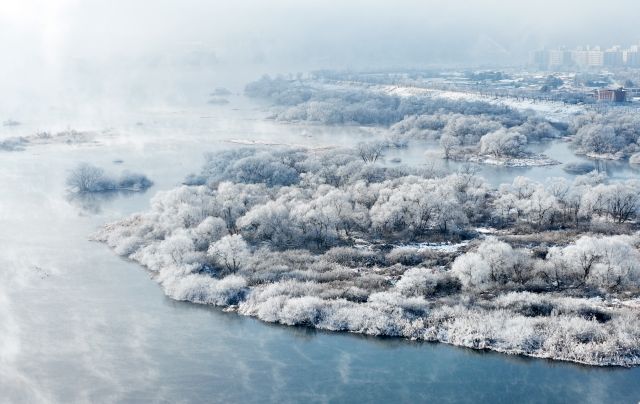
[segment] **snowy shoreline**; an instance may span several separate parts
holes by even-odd
[[[458,161],[463,161],[497,166],[510,167],[534,167],[556,165],[562,164],[558,161],[550,158],[544,155],[533,155],[525,157],[497,157],[484,155],[473,154],[469,155],[461,155],[459,156],[455,155],[451,156],[452,159]]]
[[[604,352],[599,349],[583,349],[565,352],[557,352],[536,348],[540,343],[540,334],[553,325],[537,317],[518,315],[506,310],[507,305],[501,302],[493,309],[472,306],[468,307],[468,302],[447,301],[412,301],[405,307],[394,308],[390,301],[398,297],[391,293],[380,293],[373,302],[356,303],[343,299],[325,299],[295,291],[287,300],[277,294],[278,283],[262,287],[249,288],[241,277],[231,275],[219,280],[204,279],[192,274],[176,278],[162,270],[155,271],[136,258],[128,257],[150,271],[154,280],[160,285],[167,296],[175,300],[218,307],[225,311],[256,318],[262,321],[290,326],[304,326],[332,332],[345,332],[382,337],[395,337],[418,341],[445,343],[450,345],[477,350],[488,350],[506,354],[569,362],[590,366],[609,367],[634,367],[640,365],[640,349],[632,354],[621,352],[617,349],[612,352]],[[638,298],[623,300],[616,298],[609,300],[581,298],[569,298],[558,295],[540,297],[529,292],[511,292],[506,296],[496,298],[518,303],[526,302],[575,300],[572,304],[605,308],[609,311],[630,318],[637,312],[639,303]],[[416,307],[426,304],[430,315],[407,317],[397,311],[415,311]],[[562,329],[562,323],[575,322],[575,318],[564,315],[554,315],[551,321]],[[94,240],[110,245],[107,233],[95,235]],[[282,286],[305,289],[310,285],[298,282]],[[525,332],[516,338],[521,344],[512,344],[507,337]],[[561,335],[556,343],[563,343],[565,336]],[[534,328],[536,335],[523,331]],[[272,296],[261,302],[262,295]],[[588,325],[597,320],[583,320]],[[240,302],[236,301],[239,295],[244,296]]]
[[[68,130],[52,134],[48,132],[43,132],[27,136],[11,137],[0,140],[0,151],[22,151],[31,146],[57,144],[59,143],[72,145],[81,144],[89,144],[98,145],[97,133],[93,132],[89,132],[72,130]]]
[[[640,366],[640,318],[637,314],[637,299],[640,283],[640,234],[634,224],[615,235],[585,231],[584,227],[543,231],[552,216],[572,228],[575,219],[569,210],[563,218],[559,201],[542,186],[520,177],[497,190],[489,188],[485,180],[472,174],[457,173],[443,177],[419,176],[413,168],[387,168],[363,162],[354,150],[309,151],[241,148],[210,155],[195,183],[156,194],[148,211],[107,225],[92,238],[108,245],[115,253],[148,268],[169,298],[218,306],[268,322],[355,333],[442,342],[458,346],[601,366]],[[598,185],[599,176],[584,176],[571,183],[555,183],[553,189],[567,186],[567,194],[583,195],[586,207],[593,193],[603,199],[638,195],[633,184]],[[628,220],[599,209],[579,219],[601,225],[603,220]],[[489,218],[512,223],[499,229],[516,229],[516,233],[489,227]],[[512,235],[531,235],[526,241],[519,241]]]
[[[491,345],[484,345],[473,340],[469,342],[451,342],[446,339],[411,337],[376,333],[330,328],[325,328],[321,326],[305,324],[290,324],[278,321],[270,321],[251,314],[244,313],[238,305],[221,306],[198,301],[177,299],[173,298],[175,300],[196,304],[211,305],[225,312],[250,317],[258,318],[259,320],[284,326],[301,327],[307,327],[324,331],[335,332],[345,332],[376,337],[400,338],[412,341],[418,341],[434,343],[442,343],[461,348],[471,349],[479,351],[495,352],[503,354],[571,363],[581,365],[590,366],[620,368],[632,368],[640,365],[640,357],[633,358],[629,360],[619,361],[586,361],[574,358],[559,357],[549,353],[534,353],[519,349],[512,349],[499,347]],[[629,304],[634,306],[639,304],[638,299],[634,299],[627,302],[618,302],[623,305]],[[434,334],[439,335],[438,330]]]

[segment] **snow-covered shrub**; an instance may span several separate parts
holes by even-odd
[[[426,260],[432,257],[433,254],[427,250],[422,250],[417,248],[409,247],[396,247],[386,254],[385,259],[390,264],[401,264],[407,266],[414,266],[418,265],[422,263]]]
[[[377,265],[385,265],[384,259],[380,254],[370,251],[346,247],[334,247],[326,252],[323,258],[331,262],[350,267],[371,267]]]
[[[449,274],[431,269],[421,268],[409,268],[402,276],[394,286],[400,293],[406,296],[417,296],[430,297],[447,295],[457,293],[460,289],[460,282]]]
[[[144,190],[152,186],[153,182],[144,175],[139,173],[135,173],[124,171],[117,181],[117,189],[136,191]]]
[[[193,274],[178,278],[170,282],[165,282],[163,285],[168,295],[177,300],[184,300],[196,303],[224,306],[234,305],[244,300],[247,291],[246,282],[242,277],[231,275],[218,280],[205,275]]]

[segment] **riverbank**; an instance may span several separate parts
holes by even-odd
[[[559,161],[552,159],[545,155],[541,154],[534,154],[532,153],[525,156],[519,157],[504,157],[475,154],[463,155],[452,155],[453,160],[506,167],[539,167],[557,165],[561,164]]]

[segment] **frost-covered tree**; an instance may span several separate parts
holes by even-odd
[[[440,141],[440,145],[444,152],[444,156],[447,160],[450,157],[451,153],[454,149],[460,145],[460,139],[448,133],[446,133],[441,136]]]
[[[207,253],[223,270],[223,273],[234,273],[244,268],[250,256],[250,249],[248,245],[241,235],[235,234],[233,235],[228,235],[223,237],[209,246]]]
[[[350,237],[353,230],[366,230],[369,226],[369,219],[368,210],[356,202],[351,194],[341,189],[321,186],[316,193],[316,200],[330,216],[335,217],[336,232],[339,233],[343,232],[346,237]]]
[[[501,123],[487,116],[476,116],[452,115],[449,120],[444,130],[446,133],[459,139],[463,145],[474,145],[478,143],[482,137],[489,133],[500,130],[503,126]]]
[[[452,266],[452,273],[459,277],[465,287],[480,290],[510,283],[518,283],[523,284],[531,278],[532,266],[531,258],[525,251],[511,248],[512,246],[494,237],[489,237],[480,243],[475,251],[468,252],[456,258]]]
[[[517,176],[513,181],[511,185],[510,189],[515,195],[519,199],[526,199],[530,198],[535,191],[538,185],[534,181],[529,178],[521,176]]]
[[[604,184],[600,184],[592,188],[585,190],[582,203],[584,214],[595,214],[611,218],[615,223],[623,223],[633,219],[637,216],[640,210],[640,182],[631,180],[623,183]]]
[[[519,216],[518,203],[518,198],[514,195],[508,192],[500,192],[500,194],[493,200],[492,205],[495,217],[501,225],[507,225],[517,220]]]
[[[559,211],[557,199],[540,185],[536,189],[528,198],[520,201],[520,209],[526,219],[540,229],[544,228],[551,224]]]
[[[557,277],[563,280],[566,285],[575,282],[611,288],[632,284],[637,285],[640,278],[640,253],[636,247],[637,239],[629,236],[616,236],[602,237],[582,236],[573,243],[565,247],[554,247],[550,249],[547,260],[555,272]]]
[[[357,152],[363,162],[368,163],[375,163],[378,159],[382,157],[385,146],[384,142],[362,142],[357,145]]]
[[[486,261],[482,257],[481,255],[475,252],[469,252],[456,258],[451,267],[451,272],[460,279],[463,286],[467,289],[482,289],[487,287],[490,285],[491,277],[491,269]]]
[[[188,256],[194,251],[194,247],[192,239],[188,237],[186,233],[177,233],[164,240],[161,244],[161,248],[159,252],[163,253],[169,256],[172,263],[179,267],[184,264]]]
[[[97,192],[112,189],[116,186],[106,178],[104,170],[100,168],[87,163],[81,163],[78,166],[71,170],[67,179],[67,185],[78,192]]]
[[[480,150],[481,154],[492,155],[498,157],[509,156],[509,157],[521,155],[527,143],[527,137],[517,132],[504,129],[499,129],[483,136],[480,140]]]
[[[228,232],[226,224],[221,218],[209,216],[194,228],[193,235],[193,240],[196,250],[205,251],[208,249],[210,243],[214,242],[227,235],[228,235]]]
[[[576,135],[576,140],[583,149],[588,152],[603,153],[611,153],[616,151],[618,143],[615,131],[614,131],[613,127],[595,124],[587,125],[579,129]]]
[[[423,234],[431,230],[438,230],[444,233],[457,231],[466,224],[467,219],[451,185],[451,178],[440,180],[420,179],[416,177],[408,177],[403,181],[389,182],[379,191],[378,198],[370,210],[370,215],[373,227],[384,233],[407,232],[417,235]]]
[[[334,216],[332,211],[328,209],[320,202],[316,200],[306,202],[301,201],[296,204],[291,211],[292,217],[299,229],[304,240],[314,244],[317,249],[324,249],[334,244],[338,237],[338,218]]]
[[[640,151],[640,143],[637,142],[640,138],[640,119],[636,114],[632,114],[622,111],[612,110],[606,113],[600,113],[594,112],[578,115],[572,121],[570,127],[570,132],[574,134],[573,142],[582,152],[600,154],[604,153],[617,154],[620,156],[629,156]]]
[[[238,219],[237,224],[245,238],[258,242],[263,241],[267,241],[275,248],[286,248],[298,244],[299,236],[295,228],[295,224],[290,215],[290,208],[283,200],[269,201],[264,204],[258,205],[254,207],[243,216]]]
[[[250,209],[255,205],[266,202],[269,198],[266,188],[260,184],[249,184],[224,182],[219,184],[215,196],[215,200],[219,208],[219,216],[226,222],[229,232],[233,233],[237,232],[236,221]]]

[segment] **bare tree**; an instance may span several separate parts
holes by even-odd
[[[443,149],[446,160],[450,158],[451,151],[460,145],[460,140],[456,137],[452,135],[445,133],[440,139],[440,144]]]
[[[81,163],[71,171],[67,179],[67,184],[69,187],[74,189],[78,192],[93,192],[105,178],[104,172],[101,168],[93,166],[87,163]]]
[[[372,163],[378,160],[383,155],[383,151],[385,146],[383,142],[370,142],[366,143],[362,142],[357,145],[357,150],[358,154],[365,163],[371,162]]]

